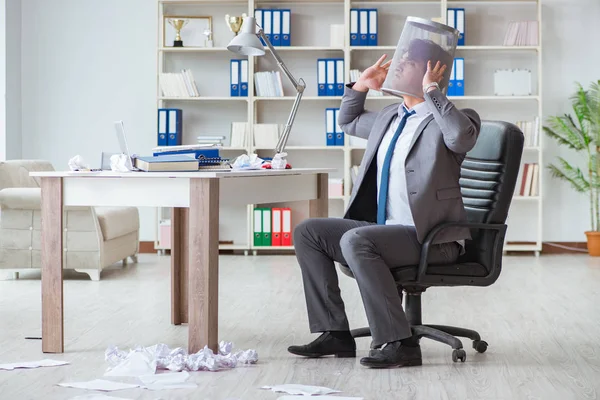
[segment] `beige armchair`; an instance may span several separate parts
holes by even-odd
[[[126,266],[128,256],[136,263],[139,249],[139,216],[137,207],[65,207],[63,215],[64,245],[63,268],[87,273],[92,280],[99,280],[102,269],[121,260]],[[19,271],[41,268],[41,191],[38,179],[29,176],[29,171],[53,171],[53,167],[49,162],[34,160],[16,160],[0,162],[0,272],[14,272],[17,278]]]

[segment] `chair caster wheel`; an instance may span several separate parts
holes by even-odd
[[[473,348],[479,353],[483,353],[487,350],[488,344],[487,342],[480,340],[478,341],[473,341]]]
[[[461,349],[455,349],[454,351],[453,349],[452,358],[453,362],[457,362],[459,359],[461,362],[465,362],[466,360],[466,354],[465,350]]]

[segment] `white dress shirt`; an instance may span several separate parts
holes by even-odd
[[[390,164],[387,206],[387,214],[386,225],[398,224],[414,226],[414,222],[409,204],[406,184],[405,169],[405,162],[409,149],[410,144],[419,125],[430,113],[427,105],[424,101],[412,107],[415,113],[408,118],[405,126],[396,143]],[[377,198],[379,198],[382,168],[387,151],[398,126],[405,112],[404,104],[400,104],[398,110],[398,115],[391,123],[389,128],[382,139],[377,155]]]

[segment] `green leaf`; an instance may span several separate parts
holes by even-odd
[[[590,133],[594,138],[596,143],[600,146],[600,81],[596,81],[591,84],[588,94],[589,108]]]
[[[559,156],[559,161],[561,165],[562,169],[554,164],[550,164],[548,167],[552,176],[567,181],[576,191],[584,193],[590,191],[590,184],[580,169],[572,166],[565,160]]]
[[[547,120],[549,126],[544,126],[543,129],[548,135],[556,140],[560,143],[578,151],[588,148],[589,142],[589,138],[583,136],[582,132],[576,127],[572,119],[568,114],[561,117],[551,116]]]

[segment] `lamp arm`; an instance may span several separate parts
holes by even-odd
[[[299,105],[301,99],[306,85],[303,79],[296,80],[287,67],[262,30],[258,25],[258,36],[263,39],[281,69],[293,85],[297,93],[289,116],[282,134],[280,137],[276,146],[276,154],[283,152],[287,142]]]

